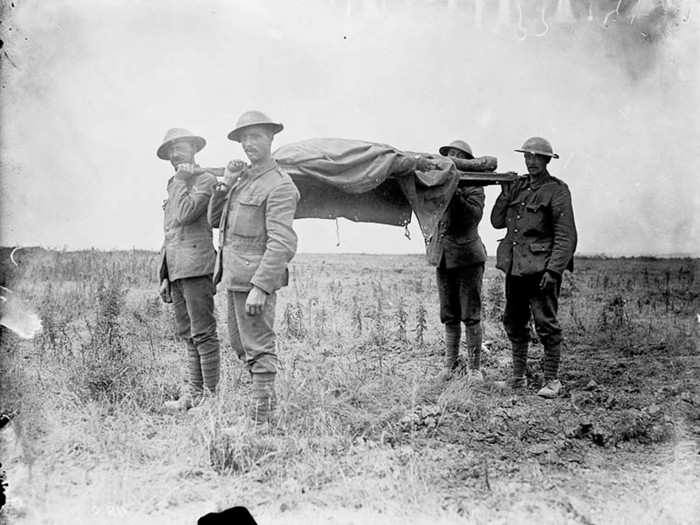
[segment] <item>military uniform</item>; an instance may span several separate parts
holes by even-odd
[[[187,342],[191,394],[200,395],[204,387],[211,392],[215,391],[219,378],[219,361],[220,357],[213,298],[215,291],[211,278],[215,262],[215,252],[212,240],[212,230],[207,221],[206,210],[216,180],[214,176],[206,173],[184,180],[174,176],[168,181],[168,198],[164,206],[164,238],[158,273],[161,281],[167,278],[170,282],[177,334]]]
[[[292,226],[299,194],[290,177],[280,169],[274,159],[261,166],[245,169],[227,193],[215,193],[209,204],[208,217],[210,225],[219,228],[219,248],[214,276],[215,284],[221,282],[228,292],[228,324],[232,347],[246,364],[251,373],[276,373],[277,367],[274,326],[276,290],[288,283],[288,272],[287,265],[296,252],[297,238]],[[262,314],[254,316],[246,314],[245,305],[248,293],[254,285],[268,294]]]
[[[562,274],[566,268],[573,272],[573,256],[577,241],[577,236],[570,193],[567,185],[547,172],[535,182],[531,182],[529,176],[520,177],[498,197],[491,213],[491,223],[496,228],[507,228],[506,236],[500,242],[497,252],[497,267],[506,273],[506,306],[503,319],[505,329],[515,348],[524,348],[526,353],[529,339],[528,323],[532,312],[537,332],[545,347],[545,379],[556,378],[559,359],[559,346],[562,339],[560,326],[557,319],[558,297]],[[545,270],[556,277],[556,287],[541,291],[539,285]],[[514,349],[514,368],[518,368],[516,358],[522,359],[523,374],[525,357],[517,356]]]
[[[478,225],[482,217],[485,199],[484,188],[474,188],[458,188],[429,243],[427,252],[429,263],[436,266],[436,270],[440,307],[440,318],[446,329],[446,343],[448,348],[446,363],[447,368],[455,366],[455,344],[458,349],[461,321],[465,326],[470,369],[479,369],[482,337],[481,324],[481,293],[486,251],[478,232]]]

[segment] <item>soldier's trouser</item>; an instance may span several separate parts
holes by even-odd
[[[560,347],[562,339],[562,331],[557,318],[558,302],[561,282],[559,278],[555,287],[546,291],[540,290],[539,285],[543,273],[524,276],[517,276],[507,275],[505,284],[506,294],[506,304],[503,319],[504,327],[510,340],[516,348],[527,347],[530,337],[528,325],[531,314],[534,319],[536,331],[544,346],[545,351],[544,370],[546,379],[556,377],[560,356]]]
[[[253,316],[246,313],[245,305],[248,293],[228,290],[228,328],[232,347],[251,373],[257,374],[264,373],[270,373],[275,374],[277,370],[276,341],[274,329],[276,298],[275,292],[268,295],[262,313]]]
[[[214,393],[219,382],[220,350],[215,318],[213,297],[215,290],[212,280],[211,275],[198,277],[179,279],[171,282],[171,290],[177,335],[187,342],[189,381],[190,389],[196,394],[201,392],[203,387]]]
[[[481,293],[484,269],[484,263],[449,269],[439,265],[436,270],[440,308],[440,320],[445,325],[447,349],[448,353],[459,346],[460,322],[464,322],[470,368],[480,368],[480,353],[482,340],[481,319]]]

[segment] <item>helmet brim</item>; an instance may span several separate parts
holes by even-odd
[[[206,145],[206,140],[202,137],[193,135],[191,136],[187,136],[177,137],[169,140],[165,142],[158,148],[156,153],[158,158],[165,160],[170,160],[169,155],[169,150],[173,143],[181,141],[188,141],[194,144],[196,151],[197,152],[201,151]]]
[[[535,150],[529,149],[530,150],[518,149],[513,150],[516,152],[526,153],[537,154],[550,157],[554,159],[558,159],[559,155],[555,153],[551,152],[547,152],[539,150]]]
[[[284,129],[283,125],[281,123],[269,122],[253,122],[237,127],[226,135],[228,139],[233,141],[240,142],[240,133],[244,130],[253,126],[265,126],[271,128],[273,135],[278,133]]]
[[[473,154],[466,150],[457,146],[451,145],[446,145],[439,148],[439,154],[443,156],[447,156],[448,154],[449,149],[455,149],[464,153],[467,155],[468,159],[474,159],[474,158]]]

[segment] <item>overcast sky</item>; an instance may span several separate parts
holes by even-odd
[[[565,180],[571,188],[579,234],[579,253],[621,255],[686,253],[700,256],[700,82],[699,9],[661,44],[633,44],[615,36],[615,25],[602,32],[582,28],[565,32],[555,30],[567,13],[548,20],[549,34],[521,39],[513,27],[496,28],[491,18],[477,28],[468,14],[447,11],[436,2],[383,2],[400,7],[375,11],[354,0],[349,14],[346,1],[279,1],[16,1],[1,17],[2,48],[1,244],[78,248],[159,248],[162,238],[162,203],[171,168],[154,154],[168,127],[185,127],[207,138],[208,144],[196,159],[202,165],[218,166],[243,155],[238,145],[225,139],[241,112],[258,108],[286,125],[275,146],[311,137],[346,137],[387,143],[402,149],[433,152],[450,140],[463,137],[477,153],[498,156],[500,170],[524,171],[523,158],[512,150],[533,134],[548,137],[562,158],[551,163],[552,174]],[[423,242],[414,219],[411,241],[400,228],[338,221],[341,246],[336,248],[336,224],[332,221],[303,220],[296,223],[301,252],[424,252]],[[494,254],[500,233],[488,225],[488,213],[499,190],[487,190],[487,211],[481,229],[489,254]]]

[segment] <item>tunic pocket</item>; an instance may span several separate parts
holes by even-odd
[[[536,254],[543,253],[547,253],[551,250],[552,246],[552,242],[548,242],[536,242],[530,243],[530,251]]]
[[[238,203],[238,209],[233,226],[233,234],[245,237],[255,237],[261,235],[264,231],[264,197],[260,196],[249,196],[241,199]]]

